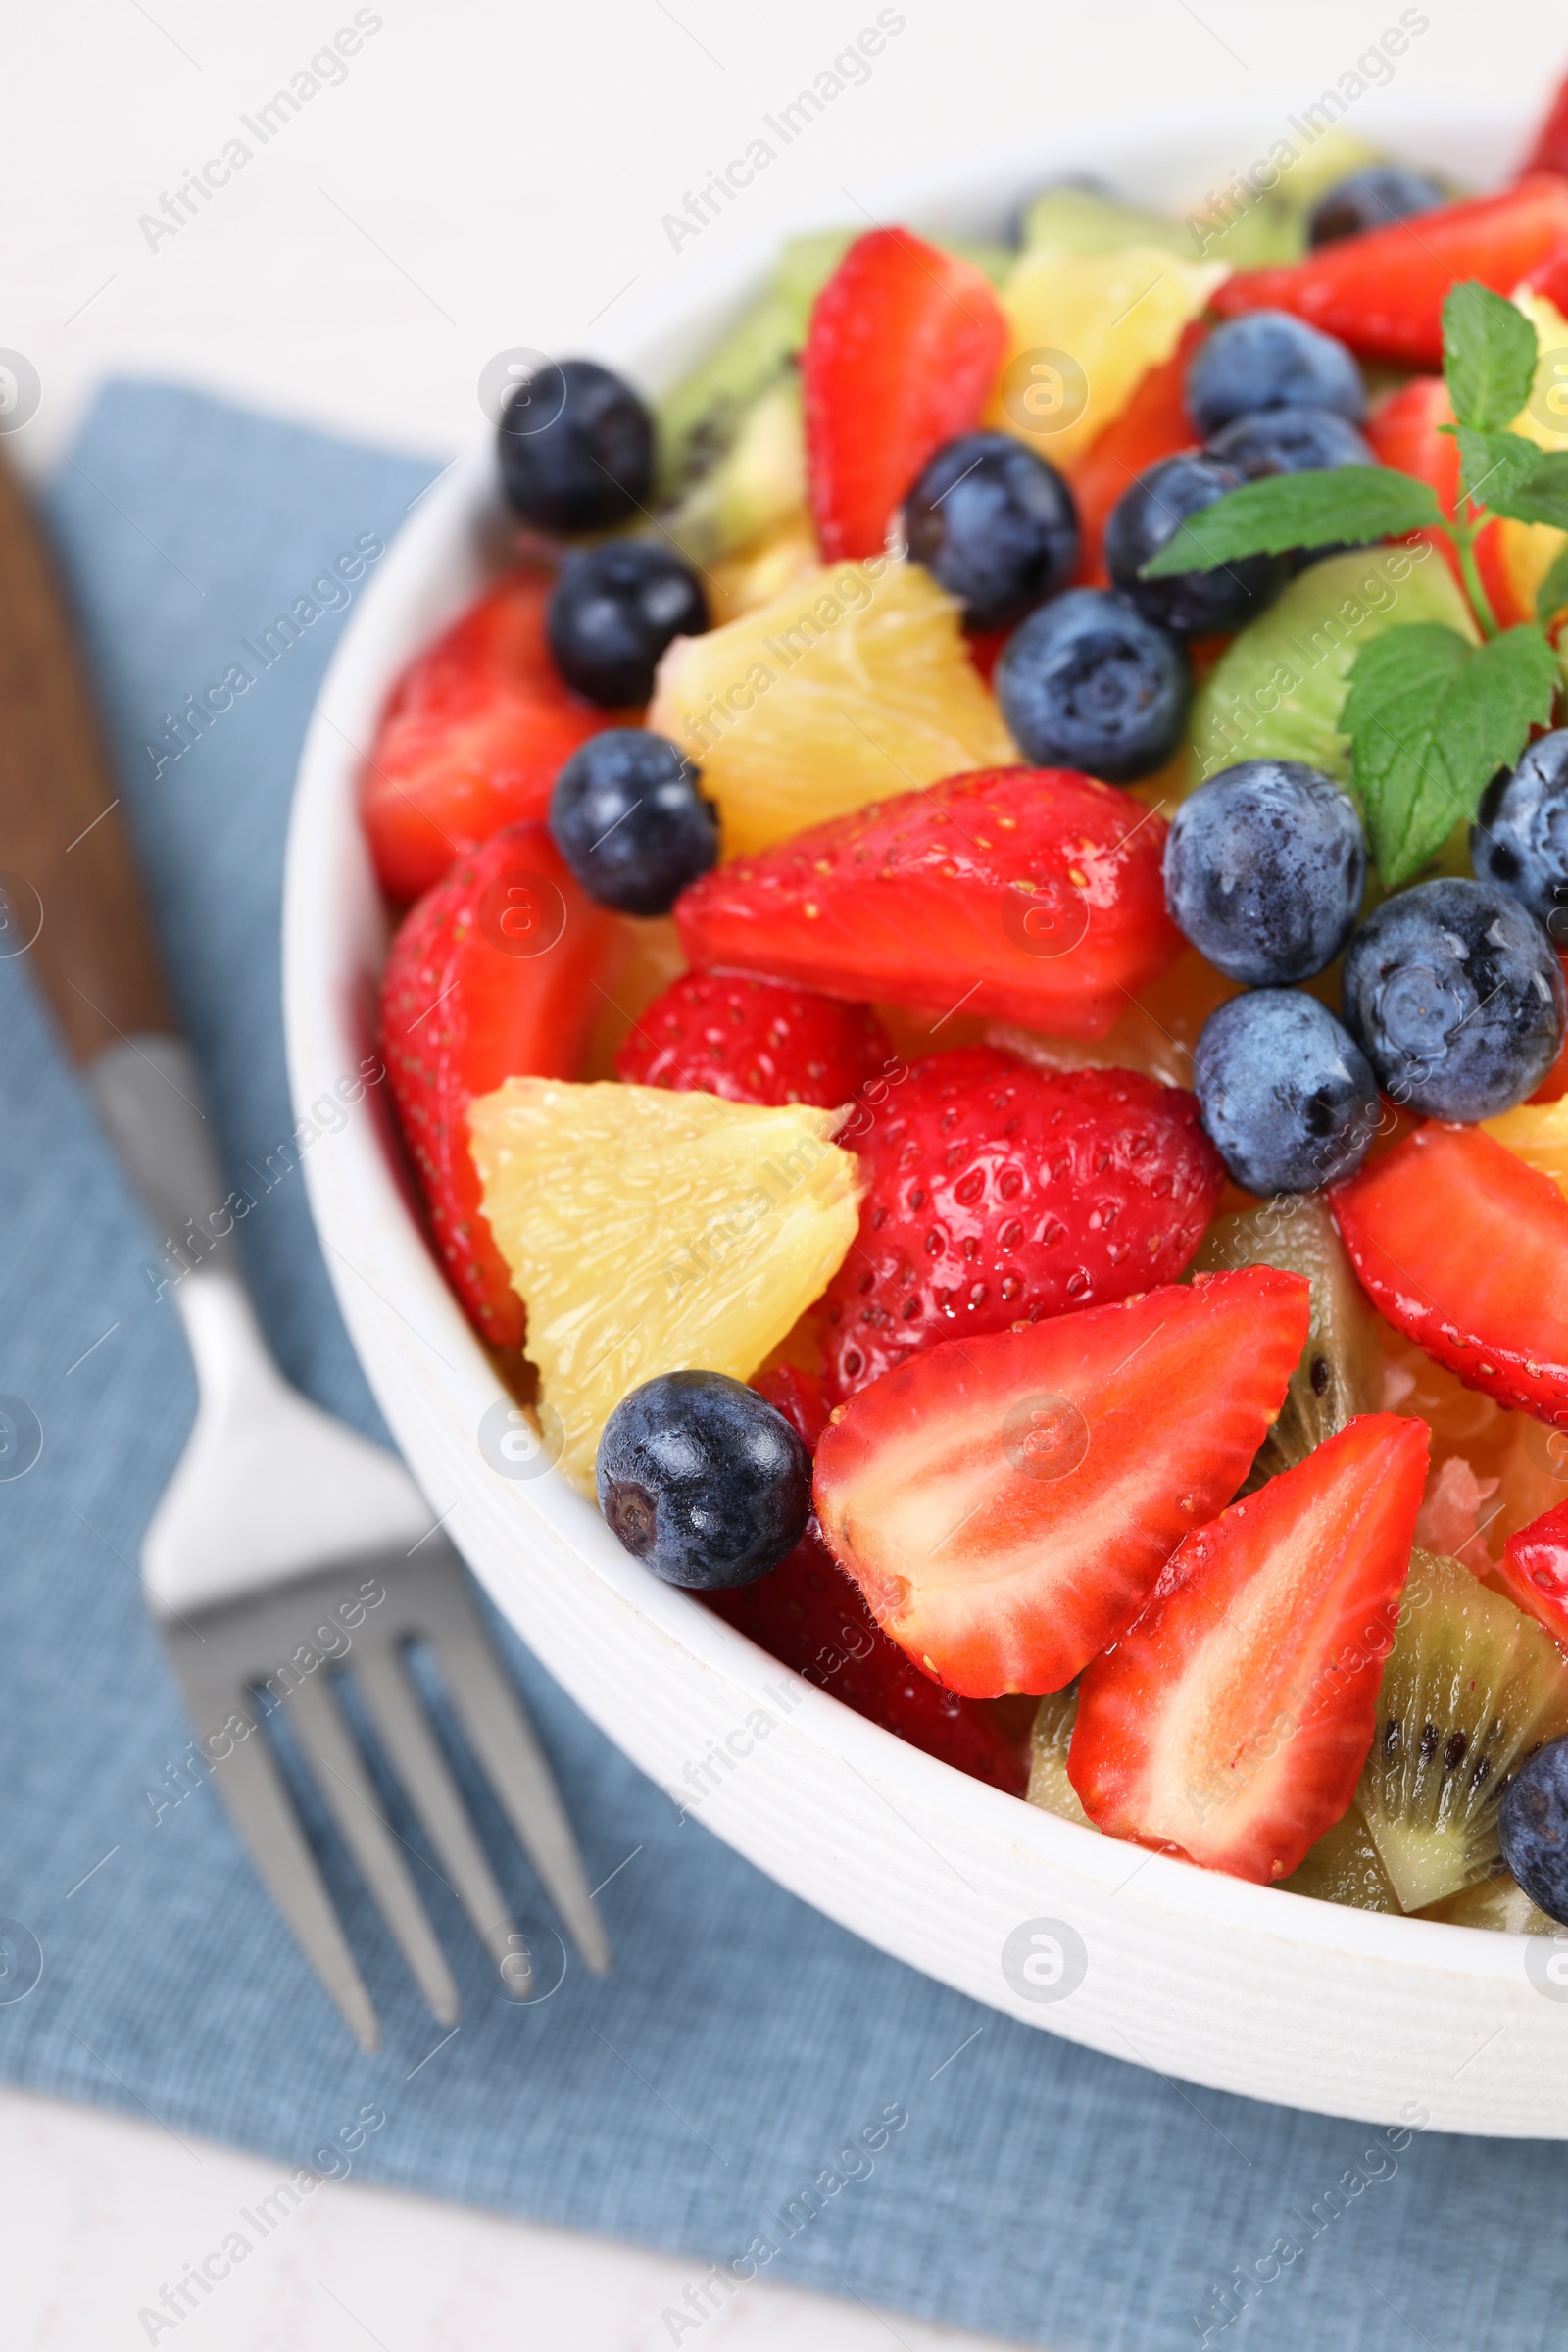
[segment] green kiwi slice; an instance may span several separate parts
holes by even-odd
[[[1292,1467],[1359,1413],[1377,1409],[1382,1396],[1382,1363],[1376,1315],[1357,1282],[1328,1207],[1319,1195],[1280,1195],[1248,1212],[1221,1217],[1210,1229],[1195,1260],[1195,1271],[1219,1271],[1262,1264],[1306,1277],[1311,1291],[1309,1336],[1279,1415],[1260,1448],[1243,1493],[1250,1493],[1280,1471]]]
[[[1510,1776],[1540,1744],[1568,1731],[1568,1661],[1541,1627],[1450,1557],[1415,1550],[1397,1628],[1380,1687],[1373,1740],[1356,1794],[1380,1858],[1404,1911],[1422,1910],[1500,1871],[1496,1814]]]
[[[1041,1699],[1032,1727],[1030,1748],[1030,1773],[1027,1801],[1083,1826],[1092,1826],[1068,1778],[1066,1764],[1078,1704],[1077,1682]]]
[[[661,518],[661,535],[680,548],[699,568],[717,562],[804,506],[807,489],[801,395],[798,377],[792,365],[745,411],[730,448]]]
[[[1436,1921],[1499,1932],[1555,1936],[1562,1933],[1559,1923],[1538,1908],[1507,1872],[1479,1882],[1422,1909],[1419,1916]]]
[[[1314,1843],[1294,1873],[1279,1883],[1286,1890],[1316,1899],[1378,1912],[1397,1914],[1401,1908],[1358,1802],[1353,1800],[1345,1815]]]

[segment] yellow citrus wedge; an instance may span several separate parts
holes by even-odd
[[[813,570],[768,603],[702,636],[675,640],[661,663],[647,724],[676,741],[702,765],[703,789],[719,807],[725,858],[755,854],[809,826],[956,773],[1018,762],[1020,756],[964,645],[957,607],[918,565],[878,558]]]
[[[781,1342],[837,1270],[857,1231],[861,1183],[856,1157],[829,1141],[840,1113],[798,1104],[773,1108],[735,1104],[703,1093],[514,1077],[469,1106],[471,1145],[488,1222],[527,1311],[526,1352],[540,1373],[540,1415],[569,1476],[592,1494],[596,1449],[604,1422],[623,1395],[659,1373],[707,1368],[746,1380]]]

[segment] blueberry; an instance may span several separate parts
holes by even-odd
[[[1448,202],[1448,193],[1433,176],[1399,164],[1378,164],[1352,173],[1326,191],[1310,214],[1309,242],[1315,247],[1413,217]]]
[[[666,913],[684,889],[716,863],[719,846],[717,810],[698,790],[701,771],[666,737],[642,729],[609,729],[588,739],[562,766],[552,790],[548,823],[558,848],[579,884],[594,899],[626,914],[651,915]]]
[[[654,429],[649,412],[634,390],[613,372],[589,360],[570,360],[541,368],[509,396],[500,420],[498,438],[503,488],[510,506],[525,519],[553,532],[601,530],[622,521],[650,498],[653,476]]]
[[[995,687],[1007,725],[1027,759],[1039,764],[1077,767],[1111,783],[1128,783],[1162,766],[1181,744],[1193,686],[1185,647],[1115,593],[1088,588],[1068,591],[1028,617],[1010,639],[996,668]]]
[[[710,1371],[689,1370],[659,1375],[634,1390],[615,1406],[603,1431],[597,1454],[596,1489],[605,1519],[624,1546],[664,1582],[699,1591],[726,1590],[754,1582],[781,1563],[802,1538],[811,1507],[811,1466],[808,1451],[790,1422],[753,1390],[735,1379]]]
[[[975,628],[1005,628],[1068,582],[1078,560],[1077,511],[1070,489],[1051,465],[1009,434],[976,431],[947,442],[928,462],[906,498],[904,529],[909,555],[963,604],[966,620]]]
[[[1150,581],[1139,577],[1142,567],[1172,537],[1181,522],[1246,483],[1242,469],[1200,452],[1184,452],[1155,463],[1137,478],[1111,512],[1103,536],[1103,556],[1112,580],[1150,619],[1186,635],[1236,630],[1276,594],[1287,573],[1281,558],[1256,554],[1213,568]]]
[[[1343,965],[1343,1013],[1388,1094],[1396,1102],[1439,1119],[1474,1122],[1498,1114],[1531,1095],[1560,1051],[1567,999],[1559,960],[1544,930],[1517,900],[1490,882],[1441,877],[1385,900],[1351,941]]]
[[[690,566],[671,551],[651,541],[615,541],[570,556],[564,564],[551,597],[547,624],[550,649],[564,680],[588,699],[611,709],[625,709],[649,700],[659,659],[676,636],[706,633],[710,620],[703,588]]]
[[[1209,778],[1181,805],[1172,820],[1164,855],[1166,909],[1187,938],[1222,972],[1249,985],[1272,986],[1303,980],[1322,970],[1343,950],[1358,919],[1366,881],[1366,854],[1361,825],[1350,798],[1324,774],[1299,762],[1262,759],[1243,762]]]
[[[1496,1827],[1503,1858],[1515,1881],[1538,1907],[1558,1922],[1568,1923],[1568,1738],[1558,1738],[1542,1746],[1519,1768],[1502,1794]]]
[[[1295,404],[1244,413],[1219,428],[1207,442],[1204,453],[1239,467],[1250,478],[1378,463],[1373,450],[1354,423],[1332,408]]]
[[[1470,839],[1472,868],[1477,878],[1499,886],[1521,902],[1544,924],[1559,944],[1568,947],[1568,730],[1559,730],[1539,739],[1527,749],[1515,769],[1499,771],[1486,790]]]
[[[1303,405],[1329,408],[1358,424],[1365,416],[1365,390],[1355,359],[1344,344],[1285,312],[1258,309],[1221,323],[1199,347],[1189,366],[1185,387],[1187,409],[1205,438],[1236,416],[1266,409]]]
[[[1272,988],[1246,993],[1221,1005],[1204,1023],[1195,1053],[1193,1081],[1202,1121],[1232,1175],[1244,1189],[1261,1195],[1315,1190],[1348,1177],[1360,1165],[1378,1129],[1380,1110],[1374,1074],[1351,1035],[1318,1000],[1295,989]]]

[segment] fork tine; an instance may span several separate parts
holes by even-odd
[[[165,1628],[166,1648],[197,1729],[246,1720],[252,1728],[212,1770],[216,1786],[237,1835],[306,1958],[363,2049],[374,2053],[380,2046],[379,2024],[278,1768],[240,1685],[220,1689],[202,1669],[194,1639],[175,1626]]]
[[[575,1838],[550,1768],[515,1690],[499,1666],[465,1581],[450,1577],[430,1598],[428,1632],[440,1662],[451,1699],[511,1825],[590,1972],[603,1976],[611,1967],[610,1947],[581,1862]]]
[[[389,1930],[434,2017],[444,2025],[457,2025],[462,2012],[458,1990],[364,1761],[324,1672],[299,1684],[287,1701],[290,1722],[323,1799]]]
[[[397,1647],[387,1641],[363,1642],[355,1661],[360,1685],[379,1738],[419,1819],[471,1922],[509,1992],[524,1998],[532,1985],[522,1938],[518,1935],[449,1766],[431,1731]]]

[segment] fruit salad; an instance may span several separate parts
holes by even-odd
[[[625,1553],[859,1713],[956,1768],[1089,1830],[1301,1897],[1516,1933],[1568,1923],[1568,84],[1511,181],[1477,192],[1328,130],[1240,218],[1165,218],[1078,184],[1023,191],[1016,246],[943,243],[903,224],[795,241],[751,308],[682,382],[651,391],[585,358],[541,366],[500,416],[498,472],[514,536],[508,567],[397,683],[364,772],[363,822],[395,923],[379,1007],[390,1083],[433,1251],[557,1473],[594,1499]]]

